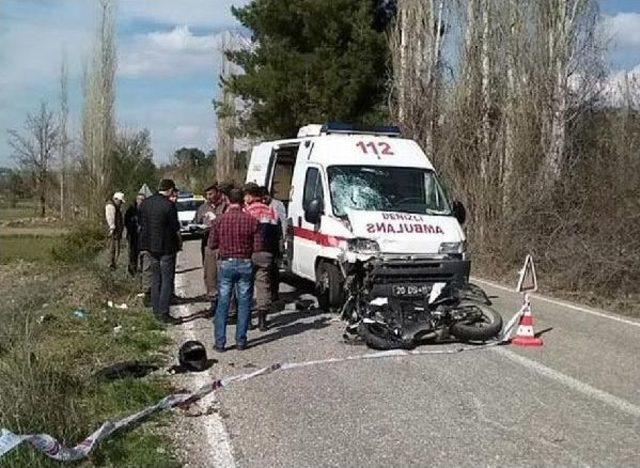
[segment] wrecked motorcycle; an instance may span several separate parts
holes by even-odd
[[[497,337],[502,329],[502,317],[491,306],[491,302],[482,289],[467,282],[436,282],[429,285],[405,285],[397,286],[399,292],[410,293],[380,296],[375,287],[382,281],[376,275],[385,261],[375,257],[369,260],[348,264],[342,261],[340,266],[346,279],[344,284],[346,300],[341,312],[342,318],[348,322],[345,338],[349,341],[363,341],[370,347],[376,349],[410,349],[422,343],[455,341],[472,342],[483,342]]]

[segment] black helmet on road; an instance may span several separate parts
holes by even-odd
[[[181,345],[179,352],[179,363],[184,369],[192,371],[202,371],[206,369],[208,361],[205,346],[199,341],[190,340]]]

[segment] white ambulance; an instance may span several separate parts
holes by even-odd
[[[426,294],[435,282],[468,281],[470,262],[467,257],[465,233],[461,227],[465,217],[464,207],[458,202],[451,202],[428,158],[415,141],[401,138],[397,127],[381,127],[364,129],[342,124],[303,126],[295,139],[265,142],[253,147],[246,181],[266,186],[275,198],[281,200],[287,208],[287,231],[283,266],[295,275],[315,282],[321,308],[341,307],[343,299],[343,277],[338,261],[345,258],[352,264],[375,257],[382,260],[375,275],[378,280],[376,295],[416,297]]]

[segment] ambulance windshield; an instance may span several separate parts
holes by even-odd
[[[336,216],[345,217],[347,209],[373,211],[393,211],[409,213],[433,215],[451,215],[451,208],[444,191],[434,172],[426,169],[376,166],[332,166],[327,169],[333,211]]]

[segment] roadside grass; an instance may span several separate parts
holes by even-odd
[[[623,315],[636,318],[640,317],[640,293],[627,294],[613,293],[606,295],[592,291],[573,289],[560,286],[566,283],[558,278],[553,271],[546,270],[543,265],[536,264],[537,280],[540,294],[546,294],[560,299],[610,311]],[[475,254],[472,263],[472,274],[493,281],[516,288],[519,272],[517,268],[510,268],[496,269],[493,259],[481,254]]]
[[[52,262],[51,250],[60,246],[62,240],[60,235],[48,235],[44,236],[36,235],[6,235],[4,232],[0,234],[0,264],[5,264],[19,260],[35,262]]]
[[[171,391],[170,385],[159,372],[142,378],[126,378],[108,381],[95,375],[97,371],[118,362],[137,360],[163,367],[166,359],[163,351],[170,342],[163,325],[157,322],[136,296],[140,285],[128,276],[123,265],[115,272],[110,272],[96,253],[99,249],[96,237],[85,235],[81,240],[73,239],[75,231],[60,240],[54,261],[35,261],[15,260],[0,266],[0,324],[0,425],[16,433],[48,433],[69,445],[75,445],[106,421],[125,416],[155,402]],[[148,466],[171,467],[179,465],[168,449],[170,443],[158,435],[158,426],[169,424],[169,416],[163,415],[133,429],[116,434],[96,447],[87,461],[79,462],[84,466]],[[0,460],[1,466],[32,467],[60,466],[26,444]],[[129,305],[126,310],[106,307],[108,300]]]
[[[14,207],[9,202],[0,202],[0,220],[9,220],[33,217],[38,215],[38,205],[36,200],[19,200]]]

